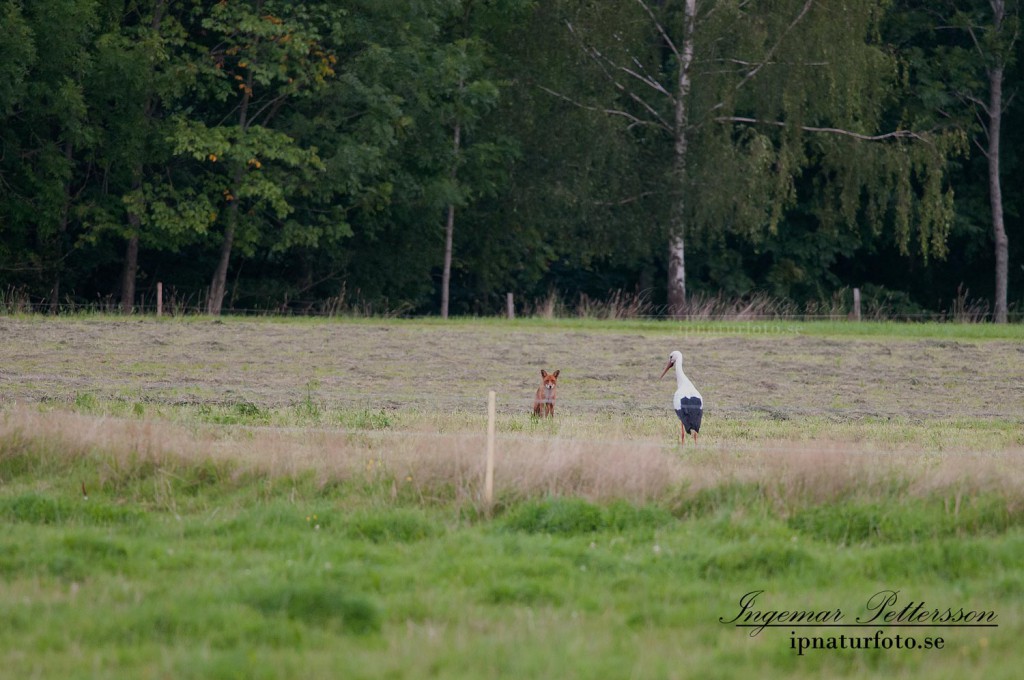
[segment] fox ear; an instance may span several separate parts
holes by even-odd
[[[558,378],[560,371],[560,369],[559,369],[555,371],[554,372],[552,375],[554,378]]]
[[[542,369],[541,369],[540,373],[541,373],[542,378],[546,378],[548,374],[547,374],[546,370]]]

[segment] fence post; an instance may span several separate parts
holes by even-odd
[[[488,515],[490,514],[493,506],[494,458],[495,440],[495,425],[496,403],[496,393],[492,389],[488,394],[488,416],[487,439],[485,472],[484,495],[485,510]]]
[[[513,292],[508,292],[506,296],[506,303],[507,319],[515,319],[514,301]]]
[[[861,296],[860,289],[855,287],[853,290],[853,317],[855,321],[861,321]]]
[[[163,296],[162,282],[157,282],[157,290],[156,313],[157,318],[162,316]]]

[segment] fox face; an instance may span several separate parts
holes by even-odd
[[[533,412],[535,416],[546,416],[553,417],[554,407],[557,391],[557,381],[560,371],[560,369],[550,373],[543,369],[541,371],[542,383],[536,392]]]
[[[542,369],[541,372],[543,389],[549,392],[554,391],[557,383],[557,379],[561,371],[557,370],[550,374]]]

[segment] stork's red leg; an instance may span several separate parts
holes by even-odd
[[[686,436],[685,426],[681,423],[680,428],[681,426],[681,442],[683,446],[685,446]]]
[[[693,432],[693,437],[695,446],[696,446],[698,437],[698,433],[695,429]]]

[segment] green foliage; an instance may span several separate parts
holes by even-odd
[[[1,2],[0,25],[0,290],[14,290],[37,306],[107,305],[122,292],[130,243],[139,246],[136,282],[148,301],[158,280],[186,306],[201,308],[226,247],[225,301],[228,307],[306,313],[341,308],[380,313],[435,311],[447,206],[456,208],[450,308],[457,314],[493,314],[509,290],[528,305],[546,296],[605,298],[618,289],[644,294],[656,309],[664,301],[665,243],[675,206],[684,206],[691,289],[740,297],[757,290],[800,303],[824,303],[844,287],[885,287],[899,309],[945,310],[960,284],[984,298],[989,292],[988,194],[977,104],[985,101],[985,68],[1002,63],[1009,84],[1020,80],[1019,2],[1008,0],[1006,22],[993,28],[989,2],[934,5],[916,0],[831,4],[710,2],[698,8],[684,184],[673,183],[673,97],[679,61],[652,20],[678,45],[682,37],[682,2],[610,3],[445,0],[438,2],[134,2],[120,8],[92,1]],[[1019,165],[1021,107],[1008,88],[1002,153],[1005,177]],[[1006,191],[1011,299],[1020,289],[1019,195]]]
[[[32,33],[20,5],[15,2],[8,0],[0,4],[0,116],[8,117],[15,106],[19,105],[29,88],[28,76],[32,61],[37,56]]]

